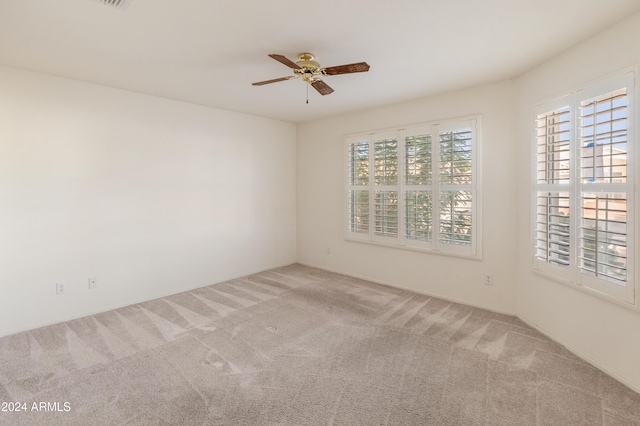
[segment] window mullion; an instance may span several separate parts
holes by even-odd
[[[570,221],[570,236],[569,257],[570,261],[569,268],[571,276],[571,280],[578,285],[582,285],[580,270],[577,259],[578,255],[579,240],[580,213],[580,196],[581,192],[580,183],[580,157],[579,136],[579,124],[580,110],[579,105],[574,95],[571,106],[570,137],[570,178],[569,187]]]
[[[398,240],[402,245],[406,244],[406,196],[405,192],[406,174],[406,164],[405,129],[400,129],[397,136],[398,142],[397,164],[398,174]]]
[[[374,242],[375,224],[375,175],[375,164],[374,134],[370,134],[368,139],[369,155],[369,179],[368,183],[369,197],[369,240]]]
[[[440,144],[439,125],[437,124],[433,126],[432,151],[432,203],[432,239],[434,250],[440,250],[440,182],[441,178],[440,173],[440,167],[441,163],[440,158]]]
[[[478,223],[479,212],[478,189],[480,161],[479,149],[478,126],[477,120],[473,120],[471,125],[472,141],[471,147],[472,155],[471,184],[469,190],[472,198],[471,209],[471,246],[474,254],[478,253],[478,247],[477,243],[480,230]]]

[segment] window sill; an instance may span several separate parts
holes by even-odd
[[[471,254],[459,253],[427,248],[416,247],[390,243],[386,242],[381,242],[355,238],[345,237],[345,241],[349,242],[366,244],[368,245],[386,248],[397,249],[406,251],[410,251],[434,255],[439,255],[481,261],[482,257],[481,253],[475,254],[476,255]]]
[[[605,293],[596,290],[576,283],[567,279],[559,277],[551,273],[532,268],[533,274],[539,276],[548,280],[556,282],[597,297],[604,300],[608,301],[631,310],[637,313],[640,313],[640,307],[637,302],[637,296],[635,297],[633,302],[625,302]]]

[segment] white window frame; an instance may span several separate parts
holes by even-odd
[[[636,252],[640,241],[635,230],[640,209],[636,208],[636,193],[638,186],[638,157],[636,125],[638,121],[638,88],[635,82],[638,68],[636,67],[573,90],[567,95],[536,105],[533,110],[532,123],[536,123],[539,116],[569,106],[570,122],[570,183],[539,183],[537,175],[538,141],[536,126],[532,128],[532,178],[531,243],[533,270],[549,278],[634,309],[639,309],[638,285]],[[612,92],[622,88],[627,88],[627,175],[626,184],[614,184],[584,183],[580,176],[580,136],[579,131],[581,102]],[[605,279],[583,273],[579,265],[578,258],[581,195],[588,193],[626,193],[626,245],[627,269],[626,286],[618,285]],[[546,262],[538,258],[536,248],[537,242],[538,194],[545,192],[568,192],[570,199],[569,265],[563,266]]]
[[[482,259],[481,228],[481,152],[482,122],[480,114],[448,120],[389,128],[347,135],[345,139],[345,205],[343,217],[345,218],[345,240],[373,244],[382,246],[476,259]],[[439,168],[440,164],[440,132],[453,131],[462,128],[470,128],[472,140],[472,181],[469,185],[455,184],[446,185],[440,182]],[[448,190],[468,191],[472,194],[471,213],[471,243],[467,245],[447,243],[440,241],[440,192]],[[430,241],[407,238],[405,217],[406,211],[405,193],[412,190],[421,191],[432,191],[432,232]],[[407,185],[405,178],[405,137],[431,135],[431,184]],[[374,175],[374,141],[394,138],[398,143],[398,185],[385,186],[376,185]],[[374,206],[376,190],[398,191],[398,230],[396,237],[376,235],[375,228],[375,211]],[[350,185],[349,177],[350,167],[350,146],[360,142],[369,144],[368,171],[368,185]],[[369,191],[368,224],[368,232],[350,232],[350,222],[352,218],[350,213],[349,198],[352,190],[365,190]]]

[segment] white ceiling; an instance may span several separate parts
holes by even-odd
[[[0,0],[0,64],[178,100],[293,122],[302,122],[350,111],[384,105],[516,76],[640,9],[640,0],[326,0],[319,2],[284,0],[133,0],[124,11],[93,0]],[[299,52],[312,52],[323,67],[365,61],[372,67],[368,73],[322,77],[336,92],[323,97],[309,86],[309,104],[305,104],[307,85],[299,79],[258,87],[251,86],[252,82],[290,75],[290,70],[266,55],[276,52],[296,61]]]

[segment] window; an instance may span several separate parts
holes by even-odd
[[[478,207],[479,203],[477,188],[479,183],[477,161],[480,117],[470,119],[419,125],[396,130],[388,130],[351,136],[346,139],[347,155],[347,183],[346,187],[347,205],[347,239],[429,251],[440,252],[479,257]]]
[[[634,73],[629,73],[578,91],[554,102],[537,107],[535,113],[535,145],[534,242],[534,267],[561,279],[629,304],[634,304],[635,296],[633,228],[634,163],[631,159],[635,138],[632,125],[634,101]]]

